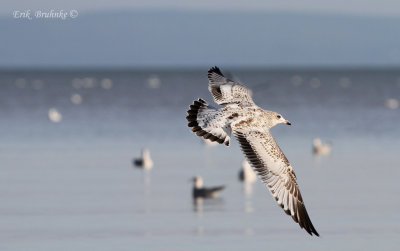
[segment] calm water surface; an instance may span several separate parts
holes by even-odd
[[[384,104],[387,99],[400,99],[400,71],[320,71],[314,70],[292,71],[233,71],[236,77],[253,89],[254,99],[261,107],[279,112],[292,122],[292,126],[280,125],[272,129],[273,135],[295,169],[300,187],[310,216],[321,237],[311,237],[280,210],[261,182],[246,186],[238,182],[237,175],[243,157],[236,142],[229,146],[206,147],[186,127],[185,113],[192,100],[201,97],[213,103],[207,88],[206,69],[195,71],[161,71],[13,72],[0,72],[0,159],[1,163],[0,188],[0,250],[255,250],[396,250],[400,243],[400,202],[399,165],[397,160],[400,153],[400,109],[390,109]],[[218,198],[194,204],[191,198],[191,184],[187,180],[195,175],[202,175],[206,185],[226,185],[226,189]],[[131,160],[138,156],[142,147],[150,148],[155,165],[151,171],[145,172],[132,167]],[[317,136],[334,144],[331,156],[316,158],[312,156],[311,141]],[[53,123],[48,118],[49,108],[55,108],[63,115],[61,123]],[[70,97],[78,93],[82,98],[82,104],[73,104]]]

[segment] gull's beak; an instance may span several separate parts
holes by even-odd
[[[291,125],[291,123],[287,120],[284,122],[288,125]]]

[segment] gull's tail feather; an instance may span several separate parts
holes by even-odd
[[[213,197],[215,196],[226,187],[224,186],[219,186],[217,187],[208,188],[207,190],[207,194],[208,192],[209,196]]]
[[[217,186],[219,187],[203,188],[198,189],[194,188],[193,193],[193,197],[198,198],[198,197],[207,198],[212,198],[218,195],[218,193],[224,189],[226,187],[224,186]]]
[[[220,186],[216,187],[210,188],[210,192],[218,192],[224,189],[226,187],[224,186]]]
[[[203,139],[208,139],[213,142],[217,142],[229,146],[230,136],[229,138],[230,129],[226,122],[226,118],[224,118],[223,113],[211,107],[202,99],[199,99],[191,105],[189,110],[187,111],[188,115],[186,118],[189,121],[188,126],[192,128],[192,131],[196,133],[196,135],[205,138]]]

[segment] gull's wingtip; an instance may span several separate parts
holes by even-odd
[[[314,227],[313,225],[312,227],[312,231],[311,232],[318,237],[320,237],[319,233],[318,233]],[[312,234],[311,233],[311,235],[312,235]]]
[[[215,66],[211,67],[208,71],[209,76],[210,74],[215,73],[219,75],[224,76],[219,68],[220,67]]]
[[[307,232],[309,235],[313,236],[314,235],[318,237],[320,237],[319,233],[318,233],[314,227],[313,228],[313,225],[311,229],[304,228]]]

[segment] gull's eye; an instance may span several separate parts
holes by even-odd
[[[278,120],[279,119],[282,117],[279,115],[276,116]]]

